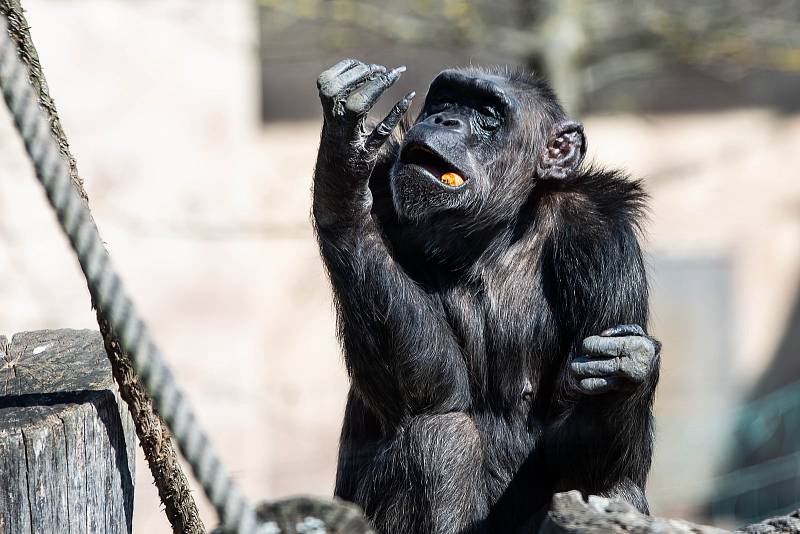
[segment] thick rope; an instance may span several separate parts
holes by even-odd
[[[68,165],[64,161],[58,145],[50,134],[50,125],[44,112],[38,105],[36,93],[29,83],[27,70],[16,54],[16,48],[8,33],[7,22],[3,18],[0,22],[0,87],[38,178],[77,257],[96,305],[106,312],[110,328],[118,334],[123,350],[129,354],[135,369],[153,400],[157,410],[169,426],[181,451],[217,512],[223,529],[227,532],[245,534],[266,532],[268,527],[259,526],[253,509],[236,487],[215,452],[207,435],[201,428],[187,399],[177,384],[128,295],[119,276],[115,272],[87,207],[73,187]]]
[[[122,399],[126,403],[133,420],[139,442],[167,517],[174,534],[206,534],[205,526],[202,521],[186,475],[179,461],[179,456],[166,423],[155,411],[152,399],[135,373],[132,362],[122,349],[116,335],[110,327],[103,310],[92,302],[107,356]],[[68,163],[73,186],[84,201],[89,202],[78,172],[77,163],[72,154],[54,102],[50,96],[48,87],[20,0],[0,0],[0,14],[7,19],[9,34],[17,49],[17,55],[28,70],[29,80],[37,94],[39,106],[45,111],[49,122],[51,135],[58,143],[62,156]]]

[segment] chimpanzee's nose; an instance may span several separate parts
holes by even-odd
[[[454,130],[460,132],[467,132],[468,124],[463,118],[458,115],[453,113],[444,112],[435,114],[427,118],[425,122],[440,127]]]

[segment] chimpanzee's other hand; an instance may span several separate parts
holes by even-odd
[[[322,73],[317,81],[324,114],[324,124],[319,155],[330,161],[349,178],[367,181],[374,167],[378,151],[407,110],[415,93],[409,93],[395,105],[383,121],[369,132],[366,123],[368,113],[386,89],[395,83],[405,69],[403,65],[388,71],[384,66],[366,64],[354,59],[345,59]]]
[[[590,336],[583,340],[581,353],[570,362],[570,372],[580,392],[590,395],[596,395],[614,391],[633,391],[657,377],[660,343],[647,335],[639,325],[621,325],[605,330],[597,336]]]

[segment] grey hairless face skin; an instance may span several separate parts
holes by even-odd
[[[317,81],[325,117],[314,178],[313,217],[322,256],[332,284],[344,354],[351,381],[341,440],[335,495],[360,504],[378,531],[385,534],[537,532],[554,492],[572,489],[625,499],[647,512],[644,489],[652,453],[652,401],[658,377],[660,344],[647,334],[648,288],[638,233],[646,198],[639,182],[619,172],[584,166],[586,140],[582,125],[567,117],[547,83],[530,74],[499,69],[449,69],[434,78],[417,118],[401,122],[416,94],[406,94],[374,128],[367,118],[369,111],[406,68],[389,69],[348,58],[322,73]]]

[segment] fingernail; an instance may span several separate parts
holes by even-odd
[[[405,95],[404,99],[411,101],[416,95],[416,91],[412,91]]]

